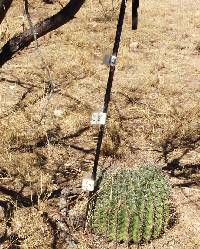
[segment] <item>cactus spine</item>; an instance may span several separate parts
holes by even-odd
[[[148,242],[153,239],[158,238],[167,228],[169,221],[169,201],[170,193],[168,184],[157,168],[153,166],[144,166],[135,171],[125,170],[119,170],[106,175],[100,187],[100,189],[97,195],[95,207],[90,218],[90,225],[93,231],[98,235],[106,237],[109,241],[141,243],[142,242]]]

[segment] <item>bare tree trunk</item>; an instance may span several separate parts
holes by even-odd
[[[38,23],[34,26],[34,30],[37,35],[37,38],[43,36],[49,32],[58,28],[73,19],[75,14],[77,13],[82,6],[85,1],[86,0],[71,0],[67,5],[56,14]],[[30,44],[34,39],[33,33],[31,29],[29,29],[13,37],[1,48],[0,53],[0,67],[13,57],[12,56],[20,50],[22,50]]]
[[[10,7],[13,0],[0,0],[0,25],[1,23],[5,17],[5,16],[7,12]]]

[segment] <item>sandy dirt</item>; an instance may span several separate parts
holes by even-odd
[[[177,223],[160,238],[147,245],[131,246],[131,248],[160,249],[200,249],[200,146],[199,142],[200,122],[200,0],[147,0],[140,3],[139,16],[139,26],[137,31],[131,31],[131,3],[128,4],[112,90],[112,98],[100,162],[100,166],[105,167],[111,162],[121,167],[132,167],[144,163],[155,163],[160,167],[168,167],[164,172],[173,187],[172,197],[177,214]],[[92,112],[101,109],[108,73],[108,67],[102,64],[103,55],[112,51],[119,4],[114,0],[114,12],[110,1],[101,1],[103,6],[97,1],[88,0],[71,22],[39,39],[39,54],[33,43],[27,48],[17,54],[0,69],[1,90],[0,95],[1,138],[0,147],[1,164],[0,169],[0,185],[19,192],[24,196],[41,195],[44,190],[50,193],[61,188],[80,188],[83,173],[91,169],[94,157],[95,142],[93,138],[99,130],[89,124]],[[11,201],[16,208],[13,215],[10,228],[19,244],[16,248],[55,248],[59,249],[63,248],[50,223],[43,221],[44,214],[48,213],[53,220],[57,220],[59,209],[59,198],[43,198],[33,207],[18,207],[16,199],[0,190],[0,201]],[[22,18],[22,3],[18,4],[15,1],[1,27],[2,37],[0,43],[2,45],[17,32],[22,31],[23,26],[28,27],[27,21]],[[31,1],[30,12],[34,23],[49,15],[57,12],[60,8],[59,4],[45,5],[39,1]],[[73,235],[78,243],[76,248],[115,248],[113,244],[101,243],[79,230],[73,230]],[[46,71],[42,67],[43,59],[49,68],[52,79],[56,86],[56,90],[49,100],[44,91],[49,79]],[[77,207],[87,200],[87,195],[82,192],[69,208]],[[0,245],[1,249],[11,248],[8,243],[15,245],[14,239],[7,239]],[[0,228],[0,239],[3,234],[6,219],[0,208],[0,223],[2,220],[2,232]],[[174,171],[168,166],[177,159],[179,167]],[[27,225],[25,220],[33,220],[34,226]],[[40,119],[45,112],[45,116],[41,126]],[[117,248],[126,248],[123,244]]]

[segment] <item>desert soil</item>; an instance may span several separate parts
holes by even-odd
[[[43,249],[54,248],[113,248],[117,246],[97,239],[74,225],[68,231],[76,244],[64,241],[58,232],[60,193],[62,189],[70,189],[76,193],[70,195],[68,206],[73,217],[81,217],[87,201],[87,194],[80,191],[82,176],[91,169],[94,158],[95,140],[98,128],[90,125],[91,112],[101,109],[108,75],[108,67],[102,64],[103,55],[112,51],[119,6],[119,2],[114,0],[114,11],[112,7],[112,1],[104,0],[100,1],[88,0],[71,22],[39,39],[39,51],[34,43],[16,55],[0,69],[0,154],[1,158],[0,173],[0,248],[39,248]],[[162,169],[172,186],[172,198],[177,214],[177,223],[160,238],[146,245],[132,245],[131,248],[200,249],[200,109],[199,105],[200,97],[200,0],[145,0],[140,2],[138,31],[131,31],[131,1],[128,2],[112,91],[112,96],[100,162],[100,167],[115,166],[133,168],[140,164],[155,164]],[[23,3],[14,1],[1,28],[0,46],[4,44],[8,39],[28,26],[27,20],[23,18]],[[58,11],[61,7],[58,2],[52,5],[46,5],[39,0],[30,2],[30,13],[34,23]],[[45,96],[45,89],[51,79],[55,85],[55,92],[50,96]],[[49,68],[50,80],[44,64]],[[118,248],[125,248],[125,245],[117,245]],[[59,2],[65,4],[64,0]]]

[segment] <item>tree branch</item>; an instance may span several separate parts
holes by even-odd
[[[58,28],[73,19],[75,15],[79,10],[82,6],[85,1],[86,0],[71,0],[67,5],[56,14],[38,23],[34,26],[34,30],[37,35],[37,38],[41,37],[48,33],[49,32]],[[4,45],[0,51],[0,67],[12,58],[12,56],[20,50],[22,50],[26,47],[33,41],[34,41],[34,37],[31,29],[29,29],[13,37]]]
[[[5,17],[7,12],[10,7],[13,0],[0,0],[0,25],[1,23]]]

